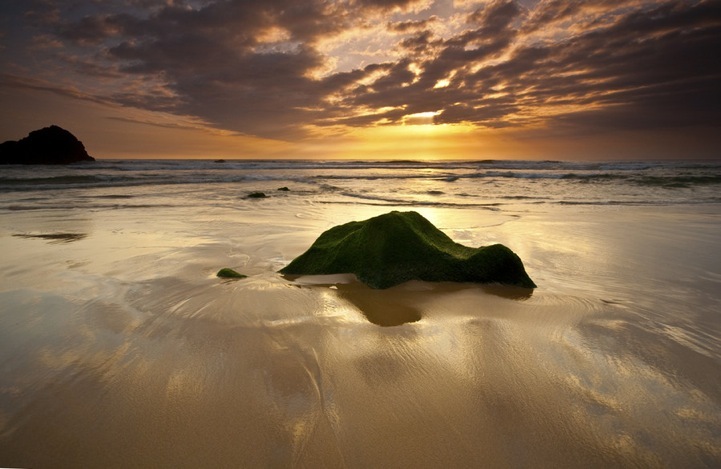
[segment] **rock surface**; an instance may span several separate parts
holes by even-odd
[[[66,164],[96,160],[86,152],[84,145],[70,132],[55,125],[31,132],[28,136],[18,141],[6,141],[0,145],[0,164]]]
[[[527,274],[520,258],[508,248],[500,244],[476,248],[467,247],[456,243],[418,213],[394,211],[365,221],[352,222],[332,228],[321,235],[308,250],[279,272],[286,275],[321,275],[347,273],[354,273],[359,280],[373,288],[388,288],[410,280],[491,283],[497,283],[535,289],[535,284]]]
[[[229,278],[238,279],[247,278],[247,276],[243,274],[241,274],[234,270],[230,268],[221,268],[223,269],[219,270],[216,276],[220,278]]]

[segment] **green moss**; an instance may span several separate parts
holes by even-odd
[[[519,257],[508,248],[499,244],[473,249],[456,243],[417,212],[393,212],[359,222],[352,222],[332,228],[322,234],[306,252],[294,260],[280,272],[287,275],[320,275],[342,273],[353,273],[363,282],[373,288],[387,288],[410,280],[496,283],[531,288],[537,287],[527,274]]]
[[[245,278],[248,276],[241,274],[234,270],[229,268],[224,268],[217,272],[217,277],[224,278],[240,279]]]

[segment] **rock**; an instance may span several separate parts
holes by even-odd
[[[96,160],[88,155],[83,144],[70,132],[55,125],[31,132],[28,136],[18,141],[7,141],[0,145],[0,164],[66,164]]]
[[[284,186],[285,187],[281,187],[276,190],[278,191],[282,191],[287,192],[291,190],[288,187]]]
[[[476,248],[472,248],[457,244],[417,212],[393,212],[359,222],[352,222],[332,228],[323,233],[308,250],[279,272],[292,276],[352,273],[362,282],[373,288],[388,288],[410,280],[491,283],[497,283],[535,289],[535,284],[527,274],[519,257],[508,248],[500,244]]]
[[[247,276],[239,273],[236,271],[232,269],[228,268],[222,268],[216,275],[217,277],[224,278],[229,278],[238,279],[247,278]]]
[[[254,192],[247,195],[246,198],[266,198],[268,197],[265,193],[261,192]]]

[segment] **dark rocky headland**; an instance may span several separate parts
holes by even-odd
[[[77,139],[72,133],[55,125],[30,132],[28,136],[18,141],[6,141],[0,145],[0,164],[25,164],[54,165],[96,161],[87,152],[82,142]]]
[[[497,283],[532,289],[537,287],[526,272],[520,258],[506,246],[499,244],[476,248],[467,247],[456,243],[417,212],[400,212],[395,211],[363,221],[352,222],[331,228],[322,234],[308,250],[279,272],[292,276],[352,273],[362,282],[373,288],[388,288],[410,280],[490,283]]]

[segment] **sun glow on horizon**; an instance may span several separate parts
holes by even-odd
[[[415,123],[411,124],[406,122],[399,125],[386,125],[353,130],[342,138],[338,138],[334,144],[333,158],[366,159],[402,159],[425,160],[460,159],[472,159],[481,152],[485,153],[492,152],[494,138],[483,138],[484,132],[471,125],[449,124],[433,124],[432,120],[436,112],[426,112],[412,115]]]

